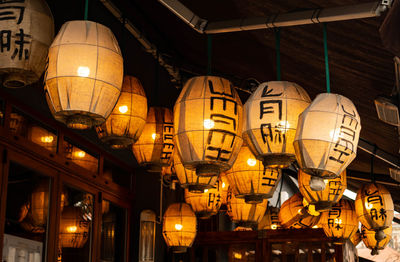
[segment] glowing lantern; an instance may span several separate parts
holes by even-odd
[[[174,203],[169,206],[164,215],[163,220],[163,236],[166,243],[175,253],[181,253],[186,252],[187,248],[192,246],[196,234],[197,220],[195,215],[191,208],[188,204],[182,203]]]
[[[47,223],[48,212],[49,206],[49,183],[47,179],[42,179],[38,184],[33,191],[31,195],[31,206],[30,206],[33,225],[40,227],[44,227]]]
[[[313,190],[321,190],[325,187],[323,179],[335,178],[339,176],[353,160],[356,156],[356,152],[361,128],[360,118],[354,105],[348,98],[335,94],[326,93],[318,95],[308,108],[300,115],[294,144],[298,163],[303,171],[313,176],[310,183]]]
[[[344,170],[340,176],[333,179],[325,180],[327,185],[322,191],[312,191],[310,184],[312,176],[300,170],[298,176],[299,189],[305,200],[310,204],[315,206],[316,211],[320,211],[329,209],[333,204],[338,202],[341,198],[347,186],[346,170]]]
[[[57,148],[57,136],[53,133],[41,127],[37,126],[31,126],[28,131],[28,139],[37,144],[49,150],[49,151],[56,152]]]
[[[84,168],[93,172],[97,172],[98,170],[98,159],[88,153],[77,147],[65,141],[65,145],[64,143],[65,149],[64,154],[67,159],[76,164]]]
[[[268,206],[264,216],[258,226],[259,231],[260,230],[264,229],[269,230],[269,229],[273,230],[280,229],[281,227],[279,219],[279,208],[271,207],[273,206]]]
[[[379,184],[370,183],[372,184],[365,184],[361,187],[357,193],[355,204],[356,212],[359,220],[368,230],[372,230],[376,231],[376,236],[377,240],[382,240],[385,238],[384,229],[389,227],[392,223],[394,215],[394,207],[392,199],[389,191],[383,186]]]
[[[362,239],[361,237],[361,233],[357,228],[357,231],[353,234],[350,236],[350,240],[353,244],[355,247],[360,243]]]
[[[277,169],[264,168],[262,162],[256,159],[247,146],[243,145],[234,164],[230,170],[226,171],[226,176],[228,181],[232,188],[233,193],[235,197],[244,198],[247,203],[261,203],[264,199],[272,197],[276,187],[281,177],[281,171]]]
[[[244,109],[245,119],[243,135],[254,155],[263,162],[266,167],[281,168],[289,166],[295,159],[293,144],[297,126],[298,116],[309,105],[311,101],[305,90],[297,84],[284,81],[273,81],[260,84],[256,91],[251,95],[245,104]]]
[[[145,125],[147,116],[147,99],[143,88],[140,82],[137,78],[130,76],[125,76],[122,87],[120,96],[111,114],[106,121],[100,126],[96,127],[97,134],[102,141],[110,144],[112,148],[116,149],[125,147],[132,144],[137,141],[141,134]]]
[[[160,172],[163,166],[167,166],[171,163],[173,151],[174,150],[172,114],[171,110],[167,108],[157,107],[150,107],[147,116],[147,120],[142,133],[137,142],[133,144],[132,149],[136,159],[140,165],[145,166],[150,172]]]
[[[188,80],[176,102],[174,109],[174,114],[175,140],[182,162],[187,169],[196,170],[196,174],[200,176],[218,176],[220,172],[229,169],[235,160],[242,143],[241,132],[242,134],[242,104],[236,91],[228,80],[219,77],[211,76],[201,76],[192,78]]]
[[[227,204],[227,199],[228,193],[230,189],[230,186],[226,177],[226,175],[225,173],[221,173],[220,177],[221,189],[220,193],[221,195],[221,204]]]
[[[60,237],[61,247],[66,248],[82,248],[86,243],[89,237],[90,221],[86,221],[83,217],[83,213],[81,207],[68,206],[70,207],[65,207],[63,211],[61,216],[60,227]]]
[[[66,123],[68,127],[78,129],[86,129],[103,123],[111,113],[120,95],[123,77],[123,61],[120,49],[117,41],[111,30],[100,24],[89,21],[69,21],[64,24],[53,42],[49,50],[47,71],[44,78],[46,98],[51,111],[56,120]]]
[[[3,10],[2,17],[0,21],[1,35],[0,72],[0,77],[5,87],[12,88],[24,87],[38,81],[42,74],[45,68],[48,49],[54,37],[54,23],[52,15],[46,1],[40,0],[25,0],[23,1],[0,1],[0,9]]]
[[[383,250],[387,245],[390,242],[392,234],[392,226],[389,227],[383,230],[385,237],[382,239],[378,241],[376,238],[375,231],[368,230],[365,226],[361,226],[361,238],[366,247],[372,250],[370,255],[376,255],[379,253],[378,250]]]

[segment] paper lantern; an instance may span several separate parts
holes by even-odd
[[[320,218],[319,216],[315,216],[311,215],[307,212],[307,207],[303,207],[303,198],[299,192],[292,196],[282,204],[278,215],[281,226],[285,228],[293,228],[297,229],[302,228],[309,228],[313,227],[317,225]]]
[[[33,191],[31,195],[31,203],[30,207],[31,211],[32,221],[35,226],[44,227],[47,225],[47,221],[49,208],[49,183],[48,179],[42,179],[37,185]]]
[[[189,205],[184,203],[174,203],[169,206],[164,214],[163,219],[163,236],[166,243],[175,253],[181,253],[186,252],[187,248],[192,246],[194,239],[196,235],[197,221],[195,214]]]
[[[223,171],[221,174],[219,179],[221,184],[221,193],[220,191],[221,197],[221,204],[226,205],[227,205],[227,199],[228,193],[230,189],[230,186],[228,181],[226,177],[226,175]]]
[[[281,227],[279,219],[279,208],[268,206],[264,216],[258,226],[258,229],[261,230],[265,229],[266,230],[273,230],[280,229]]]
[[[234,164],[230,170],[226,171],[226,177],[232,188],[233,193],[235,197],[244,198],[247,203],[261,203],[264,199],[272,197],[276,187],[280,180],[281,176],[281,171],[277,169],[264,168],[262,162],[256,159],[250,150],[246,145],[243,145]]]
[[[125,147],[132,144],[137,141],[141,134],[145,125],[147,116],[147,99],[143,88],[140,82],[137,78],[130,76],[125,76],[122,87],[120,96],[111,114],[106,121],[101,126],[95,127],[99,138],[104,142],[110,144],[112,148],[116,149]]]
[[[333,203],[337,203],[341,199],[344,192],[346,190],[347,184],[346,170],[343,171],[339,177],[332,179],[325,179],[326,187],[321,191],[313,191],[310,185],[312,176],[306,173],[299,169],[298,176],[299,189],[305,200],[310,204],[315,206],[316,211],[321,211],[330,209]]]
[[[361,127],[359,115],[353,103],[345,97],[337,94],[323,93],[325,94],[319,94],[311,104],[299,117],[298,125],[294,142],[294,146],[298,163],[303,171],[313,176],[311,182],[315,186],[315,190],[321,190],[325,187],[322,178],[326,179],[338,177],[355,158]]]
[[[183,88],[176,102],[174,109],[174,114],[175,140],[182,162],[187,169],[196,170],[196,174],[200,176],[218,176],[220,172],[229,169],[235,160],[242,143],[242,104],[238,95],[231,82],[223,78],[212,76],[201,76],[189,79]]]
[[[390,193],[384,186],[379,184],[372,183],[362,185],[357,194],[355,205],[356,212],[359,220],[368,230],[372,230],[376,231],[376,236],[378,240],[382,240],[385,238],[383,230],[391,226],[394,216],[394,205]]]
[[[84,219],[81,207],[68,206],[70,207],[64,207],[61,217],[60,224],[60,237],[61,247],[66,248],[82,248],[86,243],[89,237],[90,222]]]
[[[47,55],[49,47],[54,37],[54,23],[52,15],[46,1],[40,0],[31,0],[17,1],[0,1],[0,8],[2,11],[2,16],[0,22],[0,33],[1,39],[0,50],[0,79],[2,79],[3,86],[10,88],[17,88],[26,86],[38,81],[42,74],[45,68]]]
[[[295,159],[293,144],[296,131],[299,114],[312,102],[304,89],[295,83],[283,81],[272,81],[260,84],[255,92],[249,98],[245,104],[244,109],[245,120],[244,125],[243,135],[249,146],[256,158],[262,161],[266,167],[281,168],[288,167]]]
[[[132,147],[134,155],[139,164],[146,167],[149,172],[161,172],[161,168],[170,164],[172,160],[172,156],[174,149],[173,132],[174,128],[172,123],[173,119],[171,110],[167,108],[157,107],[150,107],[147,116],[147,120],[142,133],[137,142]]]
[[[350,240],[355,247],[361,242],[362,238],[361,239],[361,234],[360,230],[356,229],[358,230],[353,234],[350,236]]]
[[[123,78],[123,61],[120,49],[117,41],[110,29],[98,23],[87,21],[69,21],[63,25],[49,49],[47,70],[44,77],[46,98],[51,112],[57,121],[66,123],[68,127],[78,129],[86,129],[103,123],[111,113],[120,95]]]
[[[392,234],[392,226],[389,227],[383,230],[385,237],[381,240],[378,241],[375,237],[375,231],[371,230],[369,230],[363,225],[362,224],[361,231],[361,238],[366,247],[372,250],[370,255],[376,255],[379,253],[378,250],[383,250],[387,245],[390,242]]]
[[[233,222],[238,224],[239,226],[246,227],[256,227],[263,217],[268,204],[268,199],[264,199],[263,202],[256,204],[249,204],[244,201],[244,199],[236,198],[232,192],[233,191],[229,191],[227,199],[227,209],[228,207],[227,213]]]
[[[343,244],[345,240],[350,238],[358,229],[358,222],[353,202],[343,199],[337,203],[333,205],[331,209],[322,213],[321,218],[319,222],[328,238],[332,238],[336,244]]]

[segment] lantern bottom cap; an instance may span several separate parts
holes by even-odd
[[[127,147],[135,142],[136,141],[132,138],[121,136],[105,136],[101,138],[101,141],[108,144],[114,149],[122,149]]]
[[[294,154],[276,153],[269,153],[271,154],[264,155],[262,156],[262,160],[264,167],[275,168],[286,168],[290,166],[295,160],[295,156]]]
[[[246,195],[245,194],[244,199],[247,204],[255,204],[262,203],[264,199],[264,196],[262,195]]]
[[[196,166],[196,175],[206,177],[219,176],[219,175],[221,171],[219,166],[212,164],[201,164]]]
[[[86,115],[82,114],[74,114],[76,115],[69,116],[66,121],[67,128],[68,127],[74,129],[80,129],[80,130],[92,128],[94,124],[92,118]]]
[[[8,88],[21,88],[29,84],[26,77],[22,73],[11,73],[6,75],[3,79],[3,86],[4,86]]]
[[[311,190],[315,192],[322,191],[326,188],[326,185],[323,178],[315,176],[311,176],[310,183],[309,183]]]
[[[183,246],[175,246],[171,247],[171,248],[174,253],[183,253],[187,252],[187,247]]]
[[[332,202],[324,201],[322,202],[310,203],[315,206],[315,211],[319,211],[318,212],[330,210],[333,204]]]
[[[147,172],[154,173],[160,173],[162,170],[162,166],[157,164],[147,163],[143,164],[143,165],[145,168]]]
[[[187,187],[189,191],[189,192],[194,193],[203,193],[205,189],[209,189],[213,187],[212,185],[195,184],[193,185],[188,185]]]
[[[332,179],[336,178],[340,176],[340,172],[339,174],[337,174],[328,170],[323,169],[313,168],[301,167],[302,171],[312,176],[320,177],[324,179]]]

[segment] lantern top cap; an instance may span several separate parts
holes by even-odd
[[[195,214],[189,204],[183,203],[172,203],[167,209],[164,215],[165,216],[172,216],[180,214],[180,216],[195,216]]]
[[[140,95],[146,97],[146,95],[143,87],[139,79],[136,77],[128,75],[125,75],[123,79],[123,83],[122,85],[121,92],[132,93]]]
[[[146,221],[155,222],[156,220],[156,216],[154,212],[155,211],[149,210],[143,210],[140,215],[140,220],[142,221]]]

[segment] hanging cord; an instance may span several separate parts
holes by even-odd
[[[89,0],[85,0],[85,5],[84,16],[84,20],[88,20],[88,14],[89,4]]]
[[[377,148],[377,147],[378,146],[374,145],[373,153],[371,155],[371,171],[370,169],[371,175],[370,173],[371,177],[371,182],[374,183],[376,182],[376,178],[374,172],[374,159],[376,154]]]
[[[275,31],[275,38],[276,56],[276,67],[277,81],[281,81],[281,70],[280,53],[280,28],[276,28]]]
[[[330,93],[330,77],[329,68],[328,53],[327,36],[327,25],[325,22],[323,25],[323,36],[324,48],[325,64],[326,82],[326,89],[327,93]]]
[[[212,35],[207,35],[207,67],[207,75],[211,75],[212,71]]]
[[[281,205],[280,202],[281,198],[281,194],[283,186],[284,181],[283,172],[281,175],[281,182],[279,191],[278,198],[276,203],[275,208],[278,208],[279,205],[279,209]]]

